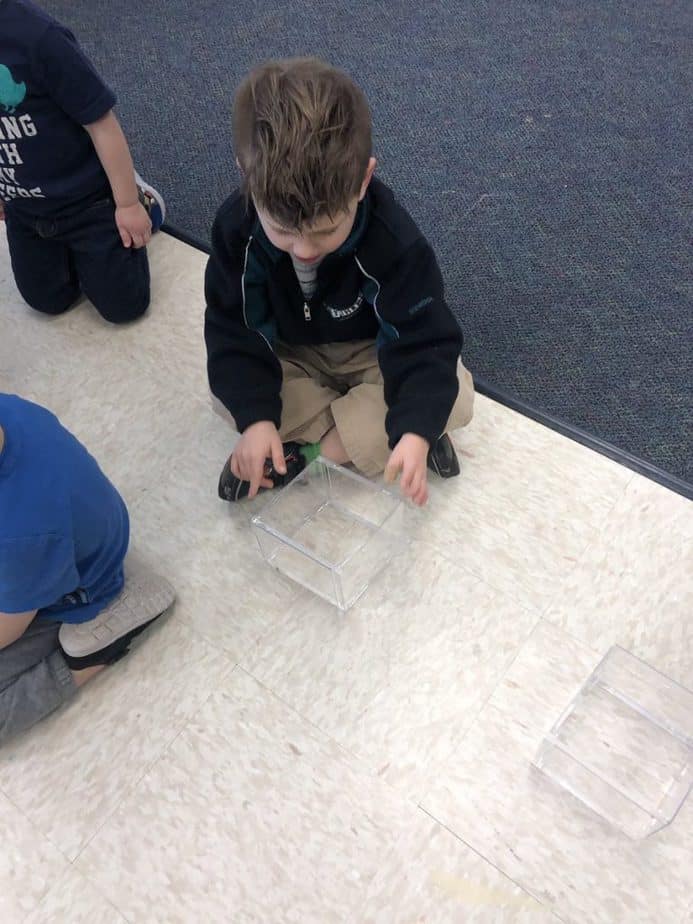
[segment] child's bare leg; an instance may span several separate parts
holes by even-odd
[[[351,461],[336,427],[334,427],[320,440],[320,450],[323,457],[337,464],[345,464]]]
[[[94,676],[102,671],[106,667],[105,663],[100,665],[96,665],[79,670],[72,670],[71,673],[75,686],[79,688],[89,681]]]
[[[5,648],[17,641],[24,633],[35,617],[37,611],[33,611],[16,614],[0,614],[0,650]]]

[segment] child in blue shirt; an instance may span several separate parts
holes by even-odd
[[[84,293],[106,320],[117,323],[133,320],[143,314],[149,303],[149,271],[145,246],[164,219],[163,199],[135,173],[128,145],[113,110],[116,98],[82,52],[73,35],[29,0],[0,0],[0,218],[5,217],[13,272],[21,294],[31,307],[47,314],[60,314],[72,306]]]
[[[126,654],[131,640],[173,603],[174,593],[166,581],[134,565],[124,564],[129,541],[129,519],[124,502],[87,450],[46,410],[19,397],[0,393],[0,742],[35,723],[73,695],[77,688],[106,666]]]

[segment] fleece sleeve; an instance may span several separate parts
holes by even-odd
[[[211,390],[231,413],[240,432],[255,422],[268,420],[280,427],[282,405],[280,396],[282,381],[281,367],[271,345],[271,324],[268,320],[261,269],[253,264],[250,252],[252,241],[241,241],[226,233],[218,216],[212,231],[212,252],[206,269],[205,284],[206,309],[205,316],[205,335],[208,377]]]
[[[458,393],[457,365],[462,345],[462,332],[445,301],[441,274],[433,251],[425,239],[419,239],[402,255],[383,281],[374,280],[378,287],[375,307],[381,329],[378,356],[384,380],[385,399],[388,407],[386,426],[391,449],[408,431],[422,436],[431,444],[443,433]]]

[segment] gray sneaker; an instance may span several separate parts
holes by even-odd
[[[96,665],[113,663],[127,654],[131,641],[167,610],[174,603],[175,591],[167,580],[149,571],[141,565],[127,562],[125,569],[125,585],[122,593],[92,620],[78,624],[62,623],[59,632],[59,643],[69,668],[77,670]]]

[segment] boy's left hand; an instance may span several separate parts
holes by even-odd
[[[427,460],[429,449],[429,442],[418,434],[408,433],[403,435],[393,450],[385,470],[385,480],[390,483],[395,482],[401,471],[400,488],[404,495],[409,498],[418,506],[422,506],[428,501],[427,474]]]
[[[151,238],[151,231],[152,227],[150,217],[142,204],[138,202],[132,205],[116,207],[115,220],[124,247],[138,249],[148,244]]]

